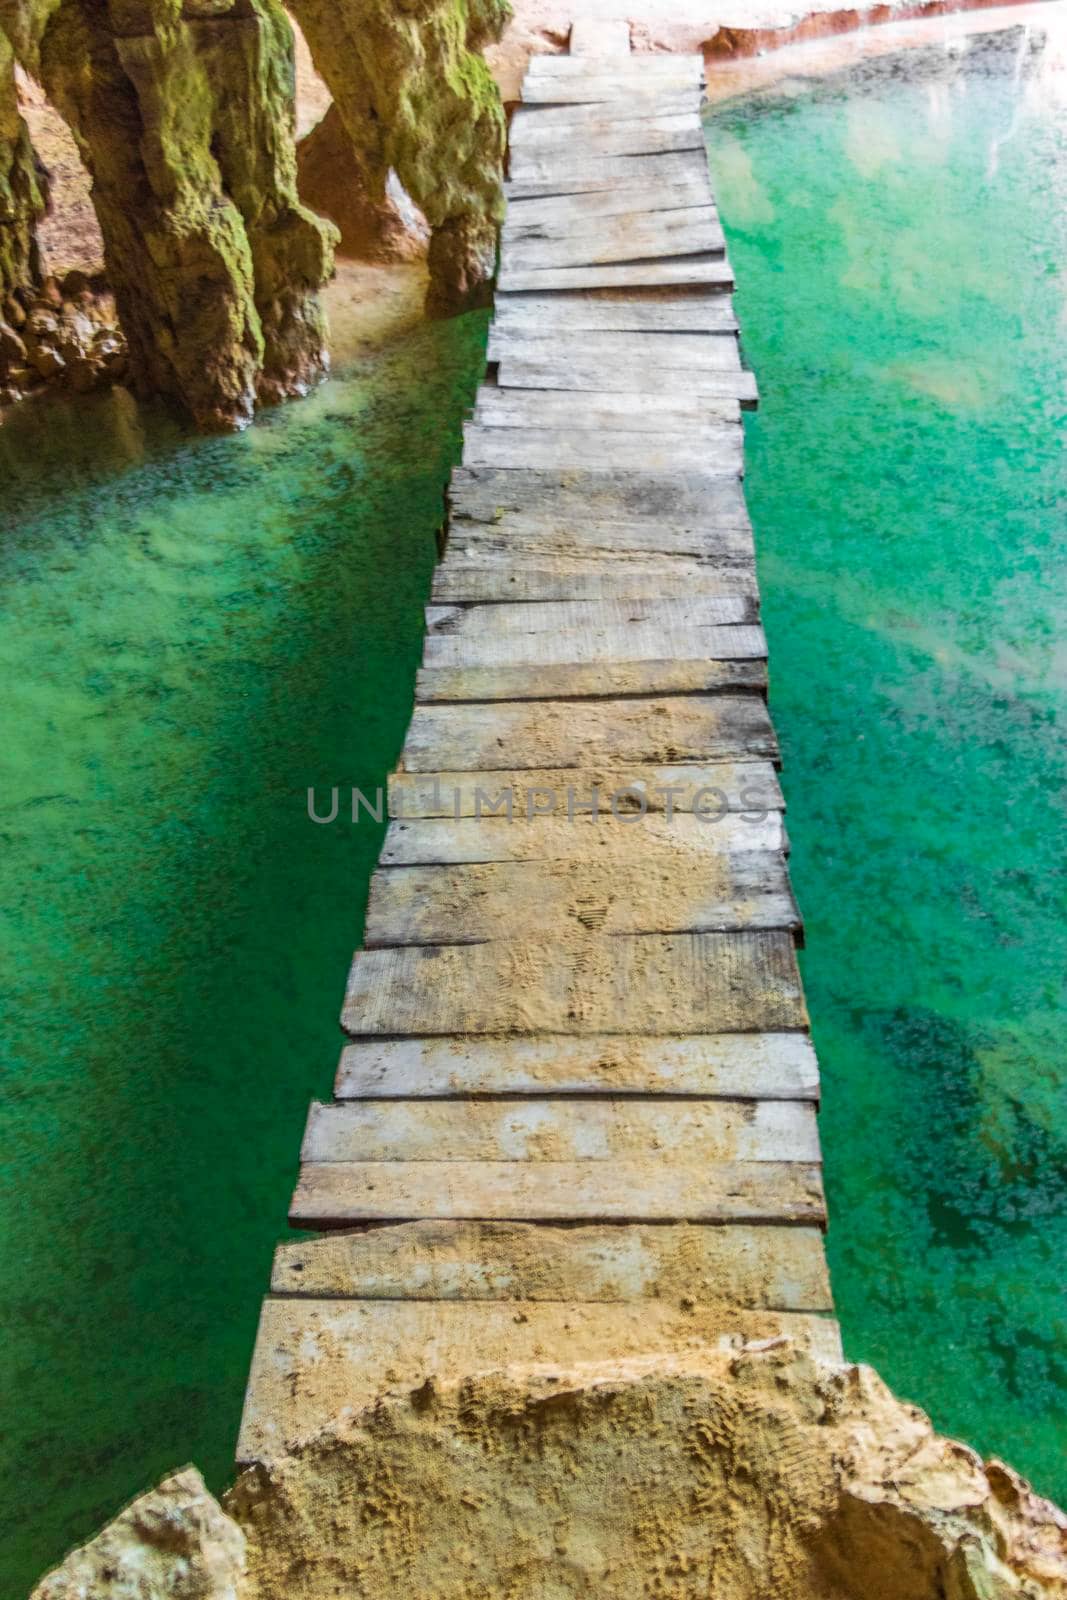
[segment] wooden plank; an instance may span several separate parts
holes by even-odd
[[[494,359],[501,364],[514,357],[542,362],[569,358],[572,354],[584,361],[602,360],[608,363],[624,363],[642,368],[653,367],[661,371],[674,368],[739,371],[741,366],[738,340],[732,333],[712,334],[677,332],[604,331],[588,330],[572,342],[574,350],[562,351],[560,339],[544,334],[502,330],[493,334]]]
[[[583,159],[666,153],[676,151],[705,150],[705,134],[696,106],[678,113],[662,114],[656,111],[625,121],[600,118],[588,121],[585,126],[564,126],[532,119],[522,124],[520,133],[509,149],[509,170],[518,181],[528,175],[550,174],[556,166],[565,165],[573,155],[576,143],[580,143]]]
[[[555,1227],[548,1225],[432,1220],[282,1243],[275,1252],[271,1289],[277,1294],[324,1298],[466,1301],[572,1301],[624,1303],[646,1300],[720,1302],[743,1307],[803,1311],[831,1311],[832,1305],[821,1232],[815,1227],[657,1225]]]
[[[432,1218],[568,1221],[763,1222],[821,1224],[826,1218],[819,1167],[793,1162],[729,1162],[688,1165],[651,1160],[618,1160],[597,1162],[434,1161],[306,1164],[302,1167],[289,1214],[291,1226],[323,1229],[356,1223]]]
[[[609,190],[619,193],[628,187],[643,187],[656,182],[667,184],[696,181],[704,184],[708,193],[712,192],[706,154],[702,151],[685,151],[643,156],[600,157],[576,160],[546,176],[509,179],[504,187],[508,200]]]
[[[636,624],[585,630],[564,630],[557,634],[544,631],[509,634],[491,630],[480,637],[430,637],[425,641],[423,664],[425,669],[482,667],[487,668],[601,665],[609,666],[649,662],[694,661],[704,663],[767,659],[766,641],[762,628],[755,624],[680,628]]]
[[[498,282],[498,293],[603,287],[629,287],[647,285],[712,284],[731,290],[735,284],[732,269],[723,254],[707,255],[693,254],[658,260],[630,261],[620,264],[551,268],[501,267]]]
[[[365,948],[404,945],[476,943],[511,937],[518,926],[526,937],[537,930],[551,938],[573,923],[610,935],[623,934],[731,931],[746,928],[800,930],[800,920],[781,854],[755,851],[687,861],[633,860],[609,864],[580,862],[509,862],[378,869],[372,876],[363,943]]]
[[[700,174],[672,183],[655,182],[617,187],[588,194],[569,194],[516,199],[509,202],[502,231],[504,239],[534,236],[549,237],[576,230],[589,233],[602,220],[629,213],[661,213],[698,206],[715,209],[706,180]]]
[[[621,63],[612,62],[611,71],[616,74],[631,72],[635,81],[647,83],[680,74],[695,82],[703,82],[704,60],[700,53],[676,54],[631,51],[630,61]],[[554,80],[573,79],[580,81],[596,70],[586,55],[576,53],[572,50],[571,54],[542,52],[531,56],[527,65],[526,82],[550,78]]]
[[[777,776],[769,762],[725,762],[714,764],[672,764],[623,768],[597,767],[576,774],[575,769],[547,769],[512,772],[441,772],[430,774],[395,772],[388,778],[388,812],[391,817],[446,817],[455,819],[486,815],[488,804],[510,789],[513,811],[525,816],[529,796],[534,790],[555,796],[554,815],[567,814],[568,792],[587,801],[594,784],[602,795],[620,794],[625,790],[640,790],[649,813],[692,811],[695,798],[708,789],[714,790],[727,810],[759,813],[786,808]]]
[[[664,763],[691,760],[777,758],[777,743],[765,705],[753,696],[671,696],[643,701],[605,700],[595,704],[550,700],[527,704],[416,706],[402,753],[406,771],[588,767],[592,764]]]
[[[357,951],[351,968],[342,1016],[343,1029],[352,1036],[535,1033],[598,1034],[660,1034],[801,1029],[808,1025],[791,934],[762,932],[567,938],[567,946],[542,941],[399,948]]]
[[[501,255],[502,266],[508,275],[518,270],[574,267],[725,251],[725,237],[715,208],[708,204],[680,210],[627,215],[604,219],[601,230],[576,231],[551,235],[504,236]]]
[[[670,656],[665,659],[546,665],[423,667],[416,674],[416,702],[420,704],[520,701],[539,701],[549,697],[568,697],[575,700],[608,696],[642,698],[653,695],[734,694],[747,693],[766,697],[768,686],[766,663],[762,659],[710,660],[703,657],[681,658]]]
[[[588,331],[686,332],[716,334],[737,332],[738,325],[730,295],[691,289],[605,290],[562,291],[548,295],[518,294],[503,296],[497,304],[490,332],[490,347],[499,332],[541,335],[549,315],[558,333]]]
[[[758,398],[755,377],[750,371],[717,369],[709,366],[670,366],[663,369],[651,360],[637,364],[623,360],[595,359],[561,353],[529,356],[524,353],[513,353],[499,364],[498,381],[501,386],[583,391],[634,391],[671,396],[698,395],[720,398],[736,398],[744,409],[754,408]]]
[[[476,1100],[423,1098],[311,1104],[300,1155],[304,1165],[347,1163],[605,1163],[649,1159],[695,1166],[720,1161],[818,1164],[820,1155],[814,1108],[806,1102],[648,1099],[635,1098]]]
[[[812,1314],[698,1305],[685,1307],[652,1301],[624,1304],[497,1302],[344,1301],[285,1297],[265,1300],[258,1330],[237,1450],[239,1464],[271,1460],[336,1419],[339,1402],[356,1413],[375,1404],[384,1392],[413,1392],[431,1376],[440,1381],[521,1364],[554,1363],[557,1375],[568,1371],[577,1359],[593,1357],[604,1362],[660,1352],[676,1356],[710,1347],[733,1348],[749,1340],[787,1337],[826,1360],[841,1360],[840,1335],[833,1319]]]
[[[521,633],[555,633],[569,630],[624,626],[629,623],[643,623],[669,628],[748,623],[756,621],[757,605],[753,599],[737,597],[705,599],[691,597],[684,600],[622,604],[577,601],[552,604],[522,603],[498,606],[428,606],[425,612],[428,635],[454,638],[480,638],[488,632]]]
[[[459,1037],[358,1040],[347,1044],[341,1053],[335,1084],[336,1098],[480,1095],[593,1094],[662,1094],[818,1101],[818,1065],[809,1035],[801,1032],[738,1033],[681,1037],[611,1037],[521,1036],[502,1039]]]
[[[656,524],[698,525],[714,523],[747,529],[751,527],[741,484],[728,480],[710,480],[699,474],[654,475],[622,471],[609,476],[580,470],[505,470],[458,466],[453,473],[449,494],[453,522],[474,520],[494,524],[510,513],[525,520],[564,520],[574,524],[587,521],[613,524],[646,521]]]
[[[645,84],[627,95],[606,101],[549,105],[535,103],[519,105],[511,116],[509,127],[509,145],[513,148],[521,147],[531,134],[536,137],[544,130],[564,130],[578,136],[592,130],[638,120],[669,115],[699,114],[703,93],[697,84],[669,85],[658,89]]]
[[[717,561],[660,555],[622,554],[614,558],[601,552],[576,552],[570,557],[515,557],[469,554],[453,546],[433,577],[433,598],[439,601],[499,603],[511,600],[550,601],[574,599],[663,599],[689,596],[756,595],[756,579],[752,567],[727,566]]]
[[[605,863],[632,862],[639,853],[649,872],[677,864],[692,872],[704,872],[707,859],[733,852],[781,852],[786,844],[780,811],[771,811],[763,815],[724,810],[719,803],[671,816],[658,813],[642,815],[636,809],[636,796],[620,796],[613,813],[605,796],[599,815],[560,815],[558,796],[544,796],[541,811],[531,809],[530,816],[483,815],[466,818],[394,818],[390,822],[378,861],[382,867],[421,864],[511,862],[523,861]]]
[[[740,422],[740,406],[734,398],[713,400],[706,397],[649,395],[634,391],[615,393],[508,389],[485,383],[479,387],[473,418],[474,422],[497,427],[535,428],[549,426],[585,430],[619,430],[639,426],[643,432],[677,432],[697,426],[718,425],[720,429]]]
[[[712,525],[684,527],[646,523],[569,523],[557,528],[545,523],[525,521],[517,517],[505,517],[497,525],[471,524],[453,526],[444,560],[449,561],[456,550],[468,558],[510,558],[514,563],[584,557],[624,563],[631,555],[660,558],[675,556],[713,561],[747,571],[754,569],[754,546],[750,531],[740,527]],[[708,482],[737,483],[737,478],[709,477]]]
[[[649,80],[642,74],[614,67],[609,71],[590,72],[566,77],[558,76],[527,75],[522,87],[522,104],[527,107],[606,102],[623,102],[632,95],[648,92]],[[683,69],[657,75],[656,86],[664,95],[698,88],[699,80],[689,71]]]
[[[633,431],[619,429],[598,431],[547,427],[537,428],[491,427],[472,422],[464,424],[464,459],[473,465],[508,467],[561,467],[574,466],[608,470],[640,464],[657,473],[676,468],[737,477],[743,471],[743,437],[739,429],[701,429],[696,426],[684,433]]]

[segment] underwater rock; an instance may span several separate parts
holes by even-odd
[[[895,1399],[870,1368],[819,1363],[779,1339],[727,1354],[714,1351],[434,1380],[343,1416],[278,1459],[249,1468],[223,1502],[248,1536],[248,1569],[241,1600],[326,1600],[339,1594],[389,1595],[397,1600],[501,1600],[516,1594],[619,1597],[650,1594],[735,1600],[1046,1600],[1067,1595],[1067,1520],[1008,1469],[936,1434],[924,1413]]]
[[[388,174],[392,170],[431,228],[429,307],[438,312],[457,310],[486,299],[495,264],[497,226],[503,214],[502,176],[506,134],[500,95],[480,50],[499,36],[509,13],[503,0],[422,0],[414,8],[398,7],[389,0],[294,0],[292,9],[307,40],[318,71],[326,81],[364,178],[363,190],[374,204],[384,203]]]
[[[103,236],[106,266],[128,347],[131,379],[141,392],[170,396],[204,429],[230,429],[250,421],[255,406],[305,392],[327,369],[325,323],[316,293],[331,272],[334,229],[298,202],[296,187],[292,31],[276,0],[151,0],[0,0],[0,20],[22,64],[39,80],[70,126],[91,177],[93,201]]]
[[[36,1587],[30,1600],[237,1600],[245,1556],[245,1537],[233,1521],[225,1515],[195,1469],[185,1468],[133,1502],[97,1538],[72,1554]]]
[[[48,207],[48,179],[33,150],[28,129],[19,109],[12,47],[0,32],[0,298],[17,289],[36,287],[41,279],[41,265],[36,236],[36,224]]]
[[[424,259],[430,236],[425,219],[404,191],[394,172],[386,175],[383,194],[373,196],[335,105],[331,105],[321,120],[297,146],[300,195],[315,211],[331,219],[340,229],[339,253],[353,259],[382,264]]]

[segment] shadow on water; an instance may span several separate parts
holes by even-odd
[[[306,787],[354,784],[373,792],[396,759],[407,721],[445,478],[458,450],[459,420],[483,361],[485,317],[420,328],[381,354],[351,366],[305,402],[276,412],[238,439],[187,439],[164,417],[141,413],[126,399],[28,409],[0,434],[10,524],[1,554],[0,662],[12,705],[3,745],[3,1011],[12,1023],[3,1135],[3,1593],[15,1594],[159,1474],[192,1458],[217,1488],[228,1479],[252,1336],[293,1179],[307,1100],[329,1090],[339,1040],[336,1019],[382,829],[372,822],[317,828],[306,816]]]
[[[847,1353],[874,1363],[898,1393],[924,1406],[940,1429],[1010,1461],[1046,1493],[1067,1500],[1062,1440],[1067,1408],[1067,1340],[1061,1270],[1067,1251],[1067,1155],[1063,1119],[1064,836],[1063,397],[1067,392],[1067,343],[1063,329],[1067,152],[1062,117],[1064,41],[1016,27],[996,36],[881,61],[720,108],[709,121],[709,151],[740,289],[736,301],[763,400],[748,428],[748,493],[756,534],[793,845],[792,870],[808,933],[803,969],[823,1073],[822,1133],[831,1221],[828,1251]]]

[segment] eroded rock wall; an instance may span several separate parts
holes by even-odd
[[[41,281],[41,267],[35,232],[38,220],[45,212],[48,197],[46,176],[37,163],[26,124],[19,109],[14,67],[14,52],[7,38],[0,32],[0,303],[16,290],[33,290]],[[9,320],[0,306],[0,317]]]
[[[390,0],[293,0],[292,9],[307,39],[315,64],[331,91],[358,167],[356,186],[374,205],[384,201],[390,169],[431,226],[429,310],[445,314],[483,299],[495,268],[497,227],[503,213],[502,177],[506,135],[502,103],[481,49],[500,34],[510,12],[504,0],[419,0],[403,7]]]
[[[304,392],[326,368],[325,328],[316,293],[330,273],[333,228],[301,205],[296,192],[291,28],[276,0],[29,0],[0,0],[0,21],[20,60],[37,77],[70,125],[93,181],[93,200],[103,232],[106,266],[128,344],[131,376],[141,390],[176,399],[201,428],[222,430],[247,423],[255,406]]]
[[[220,1511],[188,1469],[139,1501],[39,1586],[32,1600],[165,1600],[336,1600],[337,1595],[383,1600],[560,1600],[571,1596],[603,1600],[973,1600],[1062,1600],[1067,1594],[1067,1520],[1006,1467],[936,1435],[923,1413],[896,1400],[869,1368],[820,1363],[779,1339],[728,1353],[707,1352],[436,1379],[349,1412],[270,1462],[245,1471]]]

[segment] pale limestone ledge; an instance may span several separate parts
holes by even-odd
[[[366,1410],[349,1407],[318,1432],[243,1474],[219,1507],[190,1468],[141,1498],[38,1587],[32,1600],[331,1600],[339,1596],[397,1600],[546,1600],[562,1595],[627,1600],[640,1595],[747,1600],[1058,1600],[1067,1595],[1067,1519],[1005,1466],[935,1434],[925,1415],[893,1397],[870,1368],[814,1360],[783,1340],[764,1340],[730,1352],[705,1351],[464,1375],[458,1369],[378,1397]]]

